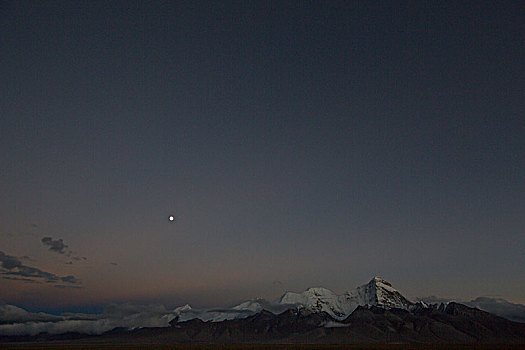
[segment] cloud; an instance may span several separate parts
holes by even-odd
[[[52,237],[44,237],[40,240],[44,245],[49,246],[49,250],[52,251],[56,252],[60,254],[66,254],[70,253],[70,251],[65,249],[69,248],[68,247],[63,241],[62,239],[58,239],[54,240],[53,239]]]
[[[71,275],[63,277],[60,277],[60,281],[67,283],[75,284],[79,284],[80,282],[77,278]]]
[[[54,285],[55,288],[62,289],[79,289],[83,287],[79,286],[73,285],[74,286],[68,285]]]
[[[144,305],[122,304],[120,305],[110,305],[104,309],[103,313],[97,315],[75,314],[65,314],[58,316],[41,313],[30,313],[20,308],[10,305],[0,305],[0,336],[11,335],[35,335],[41,333],[58,334],[70,332],[76,332],[88,334],[100,334],[118,327],[130,329],[145,327],[168,327],[170,322],[175,316],[172,311],[167,310],[163,305]]]
[[[28,283],[42,283],[40,282],[32,279],[26,278],[22,278],[7,276],[2,276],[1,278],[7,280],[13,280],[22,281]]]
[[[1,267],[2,267],[9,270],[16,268],[20,266],[24,266],[22,264],[16,257],[7,255],[4,252],[0,251],[0,259]]]
[[[57,321],[63,320],[65,317],[41,313],[31,313],[21,308],[11,305],[0,305],[0,324],[27,322]]]
[[[87,258],[78,256],[75,252],[68,248],[70,247],[64,243],[63,239],[53,239],[52,237],[46,236],[41,239],[42,243],[49,248],[48,250],[59,254],[64,255],[76,261],[88,260]]]
[[[44,271],[38,268],[28,266],[23,264],[17,257],[8,255],[1,251],[0,252],[0,275],[3,275],[3,279],[10,279],[5,277],[13,276],[20,279],[41,279],[48,283],[55,283],[60,282],[74,284],[80,284],[80,280],[71,275],[62,277],[52,273]]]

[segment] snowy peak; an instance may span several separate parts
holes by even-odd
[[[333,292],[324,288],[310,288],[302,293],[287,292],[280,298],[279,304],[285,304],[294,305],[308,309],[314,312],[325,312],[337,319],[341,320],[347,317],[359,306],[376,306],[386,308],[400,308],[407,309],[414,304],[407,299],[388,282],[379,277],[374,277],[370,282],[355,289],[344,293],[343,295],[337,295]]]
[[[299,307],[303,307],[314,312],[325,312],[336,318],[341,318],[346,314],[344,305],[341,304],[340,297],[333,292],[327,289],[319,287],[306,289],[308,290],[302,293],[286,292],[281,298],[279,302],[282,305],[295,305]]]
[[[404,297],[400,292],[393,288],[391,284],[383,279],[379,277],[375,277],[365,286],[365,294],[369,300],[369,305],[380,306],[386,308],[401,308],[406,309],[414,304]],[[362,288],[363,286],[358,288]]]
[[[279,303],[282,304],[306,304],[313,300],[331,300],[337,296],[331,291],[325,288],[319,287],[315,287],[313,288],[309,288],[305,291],[301,293],[287,292],[281,297]]]
[[[372,284],[381,287],[393,288],[391,284],[380,277],[377,276],[373,278],[368,284]]]

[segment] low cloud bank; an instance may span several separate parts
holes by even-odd
[[[61,316],[52,315],[43,313],[31,313],[21,308],[11,305],[0,305],[0,325],[8,323],[28,322],[33,321],[33,322],[52,321],[59,321],[63,319]]]
[[[41,333],[58,334],[73,332],[88,334],[101,334],[107,331],[120,327],[131,329],[143,327],[165,327],[169,326],[169,322],[176,316],[173,311],[168,311],[164,306],[158,305],[136,305],[125,304],[121,305],[111,305],[106,308],[102,314],[93,315],[81,314],[75,314],[51,315],[43,313],[31,313],[12,305],[4,305],[0,306],[0,336],[19,335],[36,335]]]

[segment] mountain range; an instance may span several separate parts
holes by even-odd
[[[193,309],[188,305],[175,309],[173,313],[178,322],[197,318],[203,321],[209,321],[216,322],[247,317],[264,310],[274,313],[279,313],[292,308],[304,308],[314,312],[325,312],[336,320],[342,320],[346,318],[359,306],[374,306],[386,308],[398,308],[407,309],[416,304],[407,299],[388,282],[379,277],[374,277],[370,282],[355,289],[338,295],[328,289],[320,287],[310,288],[301,293],[285,292],[277,302],[270,302],[264,299],[255,299],[247,301],[228,309],[219,309],[205,310]]]
[[[64,340],[82,338],[82,341],[157,342],[163,339],[172,343],[208,343],[213,342],[236,343],[258,343],[262,342],[279,343],[365,343],[374,342],[389,343],[393,342],[460,343],[514,343],[525,344],[525,323],[513,322],[522,320],[524,306],[510,303],[501,299],[479,298],[465,304],[449,301],[432,302],[438,298],[428,298],[414,302],[406,298],[388,282],[375,276],[370,282],[339,295],[325,288],[310,288],[301,293],[287,292],[273,303],[263,299],[253,299],[230,308],[218,309],[193,309],[188,304],[170,311],[160,306],[111,305],[100,315],[68,314],[61,315],[35,314],[10,305],[0,306],[0,341]],[[494,309],[494,314],[481,309]]]

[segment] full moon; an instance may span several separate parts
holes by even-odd
[[[169,216],[169,220],[172,221],[174,221],[175,220],[174,216]]]

